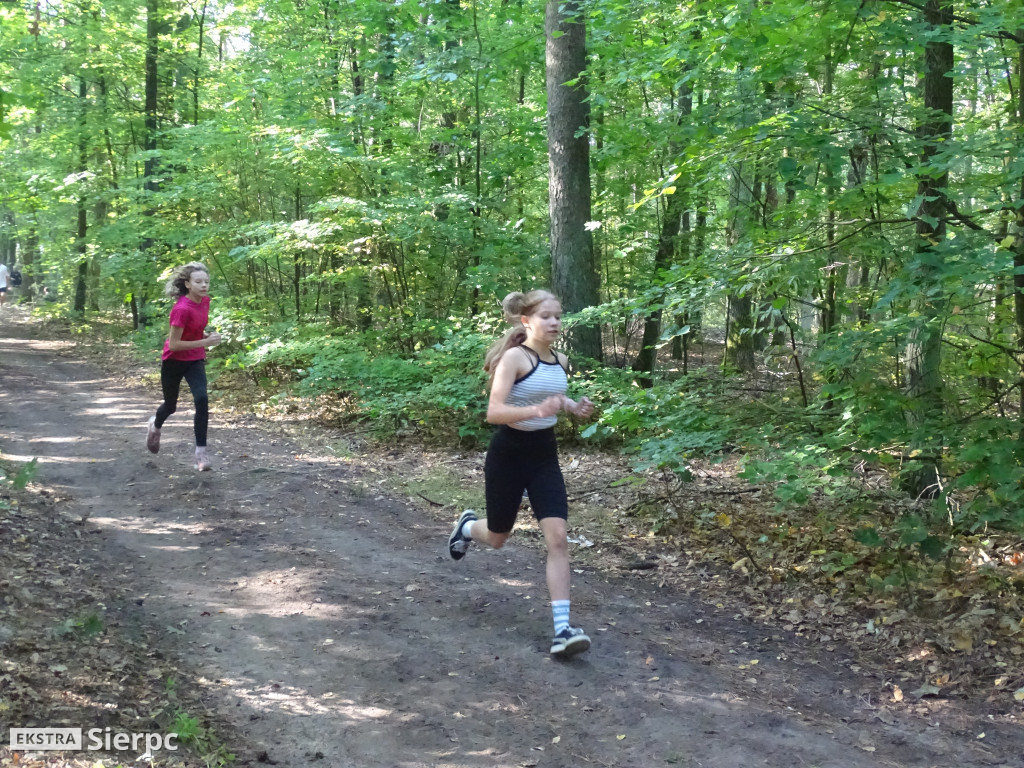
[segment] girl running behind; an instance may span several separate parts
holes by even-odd
[[[546,577],[552,605],[554,633],[550,654],[565,659],[587,650],[592,642],[582,629],[570,626],[570,568],[567,535],[567,494],[559,464],[554,427],[560,410],[584,419],[592,414],[594,406],[586,396],[576,402],[566,397],[568,361],[565,355],[551,349],[561,330],[562,307],[555,295],[540,289],[526,294],[510,293],[502,303],[506,318],[514,327],[487,352],[484,367],[491,377],[487,422],[497,425],[485,459],[486,521],[479,520],[471,509],[463,512],[449,538],[449,554],[454,561],[462,559],[473,541],[500,549],[511,535],[525,490],[545,540],[547,550]]]
[[[207,382],[205,368],[206,348],[220,343],[221,337],[218,332],[206,333],[210,303],[209,294],[210,279],[208,269],[201,263],[192,262],[176,269],[165,288],[166,295],[179,297],[171,310],[169,318],[170,331],[162,353],[161,380],[163,401],[148,424],[147,449],[154,454],[159,451],[161,428],[168,417],[176,411],[181,381],[187,380],[194,401],[195,468],[200,471],[210,470],[211,466],[207,451],[208,407]]]

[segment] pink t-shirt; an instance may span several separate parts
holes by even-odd
[[[181,295],[170,312],[169,325],[184,329],[180,338],[184,341],[194,341],[203,339],[209,316],[210,297],[205,295],[198,304],[185,295]],[[169,348],[169,341],[165,341],[162,357],[163,360],[172,359],[182,361],[189,361],[202,360],[206,358],[206,347],[199,347],[171,352]]]

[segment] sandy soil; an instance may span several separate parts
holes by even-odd
[[[448,558],[445,545],[451,522],[430,517],[398,500],[366,493],[357,468],[330,456],[309,454],[249,418],[226,425],[214,415],[211,428],[214,472],[193,471],[188,396],[165,427],[160,455],[145,452],[145,422],[156,405],[155,393],[124,388],[113,373],[77,359],[68,343],[37,340],[24,316],[7,309],[0,322],[0,457],[20,462],[39,456],[38,478],[64,497],[63,512],[87,522],[118,579],[134,593],[116,609],[156,631],[171,666],[198,677],[242,765],[476,768],[611,766],[618,768],[767,766],[963,768],[1024,765],[1024,737],[1016,727],[987,720],[966,702],[936,702],[926,717],[888,704],[869,671],[856,675],[813,646],[734,618],[679,591],[577,565],[573,589],[573,621],[587,628],[594,648],[569,663],[549,658],[550,612],[543,583],[543,553],[531,537],[520,537],[497,553],[476,547],[458,564]]]

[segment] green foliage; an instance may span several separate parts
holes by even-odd
[[[416,433],[427,436],[481,441],[485,434],[486,381],[482,369],[483,356],[491,339],[479,330],[479,325],[458,322],[424,324],[408,332],[418,338],[416,351],[407,357],[373,353],[381,345],[379,333],[367,333],[360,337],[344,331],[333,334],[325,327],[278,325],[265,328],[257,337],[254,327],[222,317],[220,321],[235,334],[232,344],[235,351],[224,358],[225,369],[242,369],[255,380],[270,387],[293,383],[298,393],[310,396],[328,396],[345,404],[352,419],[366,420],[379,434]],[[478,322],[488,327],[490,322],[482,319]]]
[[[202,726],[199,719],[183,710],[177,710],[168,726],[168,732],[177,734],[179,742],[195,751],[200,757],[207,768],[222,768],[234,762],[236,757],[217,737],[212,729]]]
[[[640,472],[655,468],[670,471],[685,479],[689,477],[687,460],[695,456],[713,456],[741,438],[743,433],[734,410],[724,404],[716,409],[713,393],[696,378],[682,379],[661,383],[647,389],[637,386],[634,374],[606,368],[593,374],[577,386],[601,406],[598,419],[583,431],[582,436],[586,438],[593,436],[610,445],[619,444],[634,457],[634,466]]]
[[[171,676],[165,679],[164,698],[160,719],[166,721],[165,732],[176,734],[179,743],[187,747],[197,754],[207,768],[224,768],[234,762],[236,757],[220,739],[213,729],[204,725],[199,718],[191,714],[181,706],[178,693],[178,681]]]
[[[744,453],[746,478],[772,487],[781,509],[851,501],[850,468],[861,461],[898,476],[932,463],[944,481],[914,547],[946,533],[995,526],[1024,531],[1021,466],[1018,338],[1011,286],[1020,249],[1010,223],[1024,165],[1012,78],[1001,43],[1021,27],[1019,4],[993,3],[965,10],[972,22],[935,30],[920,11],[842,0],[813,13],[796,3],[674,5],[595,0],[587,5],[588,69],[578,80],[589,88],[594,237],[604,302],[566,321],[602,325],[609,348],[606,363],[628,366],[636,352],[639,328],[651,313],[661,312],[660,347],[681,336],[750,341],[781,384],[769,396],[751,395],[733,372],[655,373],[653,387],[643,390],[628,371],[598,367],[572,381],[599,404],[599,418],[581,437],[631,455],[638,470],[661,469],[686,479],[692,457]],[[479,363],[496,329],[494,303],[506,292],[550,283],[544,48],[534,7],[519,4],[416,4],[235,2],[194,8],[159,6],[157,133],[150,136],[137,110],[145,102],[146,18],[137,5],[116,0],[102,5],[55,3],[34,32],[0,35],[0,237],[33,257],[25,272],[60,299],[42,311],[64,315],[80,290],[93,311],[133,312],[140,347],[152,352],[164,342],[167,304],[160,287],[168,268],[194,258],[208,263],[213,277],[214,325],[227,339],[211,358],[211,373],[239,373],[264,388],[334,400],[344,416],[382,432],[481,441],[486,384]],[[926,74],[925,46],[940,39],[972,52],[950,70],[957,131],[926,154],[931,113],[912,84]],[[33,23],[31,3],[0,8],[3,29],[26,30]],[[918,189],[948,177],[944,215]],[[728,315],[742,297],[751,301],[749,318]],[[943,232],[925,241],[919,224]]]
[[[744,463],[744,468],[740,475],[752,484],[763,484],[770,485],[780,508],[792,508],[806,505],[816,496],[834,501],[849,501],[853,494],[849,481],[849,470],[843,466],[843,456],[820,444],[806,444],[789,446],[773,451],[768,458],[747,457]]]
[[[38,463],[38,458],[34,458],[29,461],[22,464],[14,471],[4,465],[0,464],[0,488],[8,486],[16,490],[24,490],[25,488],[35,475]]]
[[[102,634],[106,631],[106,626],[99,613],[94,611],[81,616],[67,618],[58,626],[51,630],[54,637],[64,637],[69,635],[81,640],[88,640]]]
[[[200,724],[198,719],[183,711],[178,711],[170,723],[169,727],[170,731],[177,734],[180,741],[184,744],[190,746],[196,746],[204,735],[204,732]]]
[[[983,531],[988,526],[1024,533],[1024,451],[1019,432],[1003,419],[985,419],[974,423],[960,448],[951,452],[948,471],[954,476],[953,489],[960,492],[948,502],[953,505],[952,521],[957,528],[971,532]]]

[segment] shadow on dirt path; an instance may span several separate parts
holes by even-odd
[[[722,617],[686,596],[579,568],[574,576],[573,615],[595,640],[590,652],[570,663],[555,662],[546,653],[551,627],[540,550],[524,538],[495,553],[476,548],[456,564],[444,552],[448,527],[394,500],[360,494],[354,469],[335,457],[311,456],[251,423],[225,427],[214,413],[210,429],[215,471],[199,475],[192,469],[191,414],[185,406],[167,423],[159,456],[144,450],[145,422],[157,403],[154,394],[122,388],[109,373],[77,360],[67,344],[35,340],[23,314],[0,317],[0,447],[3,458],[20,462],[39,456],[38,478],[71,497],[65,513],[87,517],[132,582],[138,620],[166,630],[167,651],[203,679],[222,719],[242,743],[230,745],[249,763],[259,754],[281,766],[497,768],[583,766],[816,766],[820,768],[1021,766],[1024,762],[1024,736],[1010,728],[981,723],[949,701],[926,720],[860,695],[863,679],[818,657],[813,649],[766,637],[765,629]]]

